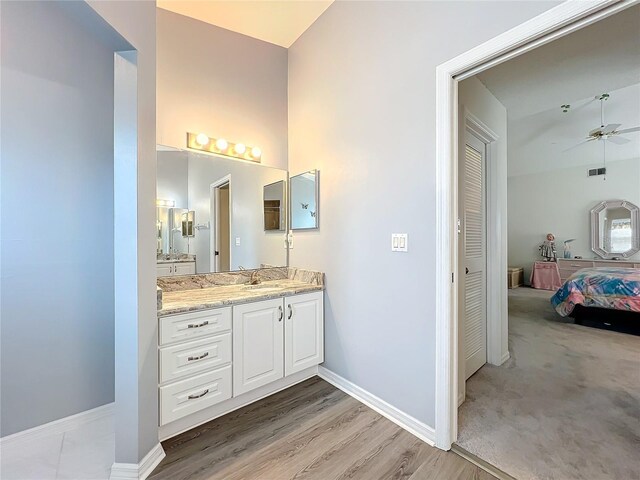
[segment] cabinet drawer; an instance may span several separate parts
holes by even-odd
[[[190,340],[209,335],[225,332],[231,330],[231,307],[223,308],[163,317],[160,318],[159,337],[160,346],[176,342]]]
[[[195,274],[195,262],[186,262],[182,263],[174,263],[173,274],[176,275],[191,275]]]
[[[634,268],[634,264],[630,262],[616,261],[599,261],[595,263],[596,268],[597,267],[605,267],[626,268]]]
[[[190,342],[160,348],[160,383],[176,380],[191,375],[197,374],[203,371],[221,366],[231,362],[231,332]]]
[[[160,425],[164,425],[183,417],[231,398],[232,389],[231,376],[231,365],[165,386],[159,388],[160,406]]]

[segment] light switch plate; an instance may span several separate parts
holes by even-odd
[[[235,244],[236,246],[240,246],[241,242],[241,241],[240,237],[236,237],[235,240]]]
[[[395,252],[408,252],[408,234],[404,233],[400,234],[395,232],[392,236],[391,246],[391,250]]]

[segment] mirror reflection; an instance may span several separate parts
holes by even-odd
[[[264,217],[264,230],[277,231],[283,232],[286,230],[285,195],[286,190],[284,181],[280,181],[264,186],[263,195]]]
[[[159,147],[157,154],[157,183],[158,213],[157,223],[158,237],[157,251],[158,265],[158,275],[184,274],[186,267],[177,268],[178,263],[193,263],[193,273],[197,274],[259,268],[263,266],[287,266],[287,255],[283,235],[286,230],[286,171],[256,164],[199,153],[163,147]],[[174,264],[174,268],[165,268],[166,262]]]
[[[640,246],[640,233],[638,229],[638,207],[628,202],[620,200],[603,201],[591,210],[592,224],[592,250],[603,258],[612,258],[618,256],[626,257],[635,254]]]
[[[318,221],[319,217],[318,210],[318,170],[312,170],[290,177],[290,184],[291,206],[291,230],[297,230],[314,229],[318,228]]]
[[[625,252],[631,248],[631,218],[629,210],[625,208],[608,208],[599,213],[601,242],[605,250],[611,253],[621,253]]]

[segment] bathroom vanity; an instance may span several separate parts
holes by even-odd
[[[161,296],[158,313],[159,331],[158,345],[159,359],[159,414],[160,440],[165,439],[232,411],[315,375],[319,364],[323,362],[323,277],[322,273],[282,267],[259,270],[164,278],[158,280]]]

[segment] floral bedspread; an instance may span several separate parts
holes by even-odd
[[[568,316],[577,304],[596,307],[640,312],[640,269],[607,267],[608,268],[587,268],[579,270],[570,277],[566,281],[551,299],[551,303],[558,313],[563,316]]]

